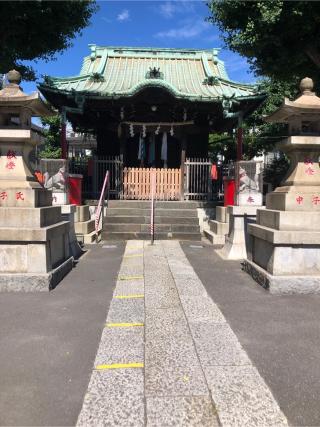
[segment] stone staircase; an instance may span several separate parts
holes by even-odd
[[[138,201],[110,200],[102,231],[102,240],[111,240],[150,239],[150,222],[151,206],[149,201]],[[155,239],[201,240],[201,236],[197,211],[198,202],[160,201],[155,201]]]
[[[96,239],[95,226],[95,221],[91,218],[88,204],[87,205],[76,206],[75,221],[75,233],[78,241],[85,244],[93,243]]]
[[[216,206],[216,220],[209,220],[209,229],[204,231],[204,236],[214,245],[218,245],[220,246],[225,244],[225,239],[229,232],[229,215],[226,207],[220,206]]]

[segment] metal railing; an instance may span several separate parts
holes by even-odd
[[[109,177],[110,175],[108,170],[105,175],[105,176],[100,196],[98,204],[96,209],[95,216],[95,223],[96,241],[98,241],[98,235],[99,229],[102,229],[103,225],[103,209],[105,204],[106,194],[107,196],[107,202],[109,198],[108,192],[109,186],[110,179],[109,181]]]

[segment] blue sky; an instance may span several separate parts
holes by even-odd
[[[223,43],[219,36],[218,29],[204,20],[209,14],[209,10],[204,2],[200,1],[133,1],[106,1],[98,2],[100,9],[91,19],[91,25],[84,30],[82,35],[73,40],[73,46],[62,54],[56,56],[56,61],[31,63],[35,68],[39,76],[43,74],[62,77],[75,75],[79,73],[83,57],[89,54],[88,44],[124,46],[140,46],[198,48],[210,49],[216,47],[223,47]],[[249,72],[249,68],[245,59],[223,48],[219,56],[226,64],[227,70],[231,79],[237,81],[250,83],[254,81],[253,75]],[[36,89],[35,83],[22,83],[25,92],[30,92]]]

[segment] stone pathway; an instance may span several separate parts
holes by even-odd
[[[158,241],[152,246],[146,241],[128,241],[103,333],[101,339],[88,388],[78,420],[77,426],[216,426],[276,426],[287,425],[286,419],[266,384],[255,368],[219,309],[210,297],[176,241]]]

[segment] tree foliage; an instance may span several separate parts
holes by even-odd
[[[41,122],[44,129],[44,133],[45,141],[43,149],[39,152],[39,158],[56,159],[60,159],[62,154],[61,149],[60,135],[61,133],[61,119],[60,115],[56,115],[51,117],[45,117],[41,118]]]
[[[314,1],[296,1],[274,0],[248,1],[242,0],[211,0],[208,4],[212,15],[208,19],[219,27],[223,34],[223,38],[228,48],[246,57],[257,75],[266,76],[279,80],[288,81],[308,76],[316,80],[318,79],[320,64],[320,2]]]
[[[268,165],[267,166],[264,171],[264,181],[268,183],[272,184],[273,189],[279,186],[282,181],[285,177],[288,171],[289,166],[289,162],[288,158],[284,155],[280,155],[279,157],[274,158],[272,162]]]
[[[287,136],[287,129],[286,125],[265,122],[264,118],[277,109],[283,101],[285,96],[292,99],[296,97],[298,93],[298,82],[297,80],[292,83],[280,82],[276,80],[264,78],[258,84],[258,90],[262,92],[266,93],[267,97],[265,102],[249,117],[244,120],[243,127],[243,155],[244,159],[250,159],[255,156],[259,156],[274,149],[277,143],[282,139]],[[236,160],[237,144],[235,134],[212,134],[209,138],[209,150],[212,157],[216,160],[223,154],[225,161]]]
[[[21,61],[40,60],[48,61],[54,59],[55,54],[68,48],[72,45],[71,40],[82,32],[84,28],[89,25],[90,19],[93,13],[97,10],[97,6],[94,0],[60,1],[0,1],[0,39],[1,43],[0,56],[0,73],[5,73],[14,68],[18,70],[22,73],[24,79],[31,80],[35,79],[35,69],[25,66]]]

